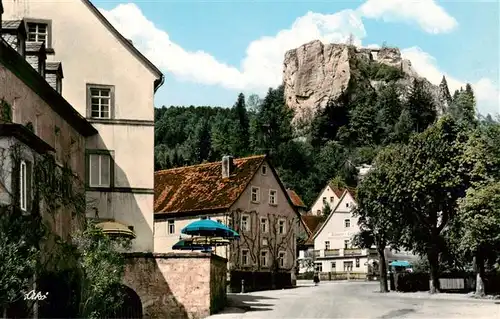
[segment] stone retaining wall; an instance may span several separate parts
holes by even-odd
[[[193,319],[204,318],[223,308],[226,302],[226,283],[225,279],[227,260],[219,256],[195,252],[187,253],[129,253],[125,254],[128,261],[125,269],[124,284],[133,289],[141,299],[144,318],[186,318]]]

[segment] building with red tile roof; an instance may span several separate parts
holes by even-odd
[[[208,218],[216,220],[231,227],[240,233],[242,239],[228,247],[217,248],[216,253],[228,259],[230,270],[269,271],[270,264],[277,262],[284,271],[294,272],[296,257],[296,240],[300,227],[304,227],[296,206],[277,174],[268,157],[264,155],[259,155],[235,159],[225,156],[222,161],[182,167],[155,172],[154,208],[155,228],[154,232],[155,252],[169,252],[181,235],[181,229],[190,223],[201,218]],[[282,241],[280,251],[273,251],[277,240]]]

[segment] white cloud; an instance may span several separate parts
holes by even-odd
[[[291,28],[282,30],[275,35],[263,37],[250,43],[240,69],[220,62],[208,53],[202,51],[190,52],[172,42],[166,32],[155,27],[153,23],[147,19],[135,4],[121,4],[109,11],[99,9],[105,16],[123,35],[132,40],[137,47],[161,69],[165,70],[180,78],[203,84],[218,85],[231,89],[250,90],[262,93],[269,88],[280,84],[282,80],[282,68],[284,55],[287,50],[295,48],[310,41],[318,39],[326,43],[347,41],[348,37],[352,33],[355,39],[355,44],[360,45],[362,39],[366,34],[363,23],[357,14],[352,10],[345,10],[332,14],[322,14],[310,12],[303,16],[296,19]]]
[[[402,50],[402,54],[404,58],[409,60],[412,62],[412,66],[419,75],[426,78],[432,83],[438,85],[441,81],[443,75],[445,75],[447,80],[448,86],[452,95],[453,92],[461,87],[465,87],[467,81],[457,79],[438,68],[435,58],[418,47],[413,47]],[[493,83],[490,79],[482,78],[477,81],[469,81],[473,88],[477,101],[477,106],[481,114],[493,113],[491,114],[500,113],[500,90],[498,84]]]
[[[258,93],[263,93],[270,87],[274,87],[282,83],[282,65],[285,52],[317,38],[325,43],[345,42],[351,33],[355,36],[355,45],[361,45],[361,40],[367,35],[361,17],[391,19],[415,20],[424,30],[433,33],[450,31],[457,25],[456,21],[434,2],[429,0],[414,1],[396,0],[369,0],[356,11],[345,10],[332,14],[322,14],[310,12],[296,19],[290,28],[282,30],[275,35],[263,37],[250,43],[239,68],[221,62],[205,51],[188,51],[171,41],[168,34],[157,27],[145,17],[139,8],[133,3],[119,5],[110,11],[99,9],[115,27],[161,69],[172,74],[177,78],[208,85],[218,85],[226,88]],[[435,58],[417,47],[412,47],[402,51],[404,57],[410,59],[415,70],[421,75],[429,79],[432,83],[438,84],[445,73],[451,91],[463,86],[465,81],[453,78],[438,68]],[[488,79],[483,78],[473,84],[481,112],[499,113],[499,86]],[[365,47],[375,48],[379,47],[376,43]]]
[[[368,18],[379,18],[385,21],[406,22],[415,22],[426,32],[434,34],[449,32],[456,28],[458,24],[455,18],[451,16],[433,0],[420,0],[416,1],[402,0],[369,0],[362,4],[358,9],[362,16]]]

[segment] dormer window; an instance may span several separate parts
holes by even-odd
[[[63,75],[62,66],[61,62],[47,62],[46,65],[46,73],[45,77],[48,83],[60,94],[62,93],[62,83]]]

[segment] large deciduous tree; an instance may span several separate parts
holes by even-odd
[[[477,188],[471,188],[467,191],[467,195],[460,202],[460,212],[459,216],[462,229],[461,244],[464,250],[473,254],[474,258],[474,266],[476,273],[476,294],[480,296],[485,294],[484,284],[485,268],[485,261],[491,256],[497,256],[500,251],[500,181],[494,181]]]
[[[380,292],[387,292],[387,267],[385,257],[385,248],[389,245],[393,245],[397,243],[402,224],[400,223],[398,213],[398,203],[393,191],[396,183],[395,176],[393,168],[399,164],[400,160],[399,156],[400,152],[399,147],[394,146],[383,150],[378,155],[374,163],[374,169],[369,172],[358,186],[357,193],[357,205],[355,209],[354,214],[359,217],[358,224],[360,228],[360,232],[354,237],[354,241],[359,247],[370,248],[374,245],[377,251],[379,260],[380,284]]]
[[[465,253],[474,257],[474,264],[477,276],[476,285],[476,294],[484,295],[484,285],[485,263],[489,258],[490,263],[500,252],[500,123],[490,122],[471,132],[463,157],[463,168],[468,174],[471,186],[467,191],[467,196],[460,201],[459,217],[454,230],[455,240],[459,242],[462,249]]]
[[[457,208],[457,200],[465,195],[467,180],[465,173],[461,168],[466,136],[455,121],[449,117],[444,117],[423,132],[414,136],[401,152],[402,160],[399,165],[392,167],[395,171],[393,197],[398,205],[398,210],[401,214],[400,220],[405,226],[406,235],[402,243],[408,248],[422,255],[426,255],[429,261],[432,293],[439,291],[439,256],[443,249],[444,243],[442,232],[456,214]]]

